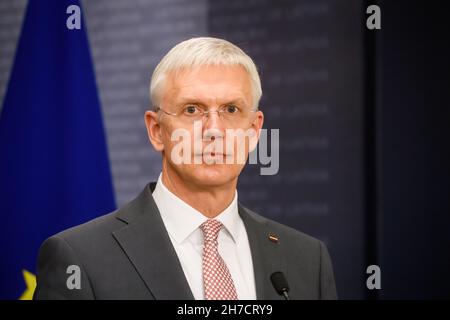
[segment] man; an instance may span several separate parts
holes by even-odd
[[[150,142],[162,156],[162,172],[157,182],[147,185],[139,196],[121,209],[82,225],[62,232],[46,240],[40,248],[35,299],[282,299],[282,293],[270,280],[275,272],[287,281],[290,289],[287,293],[291,299],[333,299],[337,297],[330,258],[326,248],[321,241],[262,217],[239,204],[237,198],[237,182],[248,155],[256,146],[264,117],[258,106],[262,93],[259,75],[252,59],[236,46],[224,40],[212,38],[193,38],[177,45],[163,58],[153,73],[150,89],[154,110],[145,112],[145,121]],[[79,283],[70,285],[70,274],[66,273],[69,266],[79,271]],[[234,134],[239,131],[251,133],[239,141]]]

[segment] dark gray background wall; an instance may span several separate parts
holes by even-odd
[[[450,105],[448,95],[450,86],[448,57],[450,56],[447,24],[448,10],[440,1],[379,1],[383,9],[383,28],[376,40],[376,68],[379,80],[376,86],[376,121],[378,201],[377,219],[378,227],[376,234],[379,261],[383,274],[383,287],[378,296],[384,299],[450,299],[450,142]]]

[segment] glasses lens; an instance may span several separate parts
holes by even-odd
[[[178,117],[183,123],[190,124],[199,121],[203,120],[204,121],[214,113],[218,114],[219,117],[224,124],[228,127],[236,127],[244,124],[249,121],[251,116],[253,112],[247,108],[243,109],[227,106],[216,111],[204,112],[200,109],[195,110],[186,110],[190,112],[182,112],[178,113]]]

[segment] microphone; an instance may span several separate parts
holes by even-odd
[[[273,286],[277,293],[285,298],[285,300],[290,300],[288,293],[289,291],[289,286],[287,281],[283,273],[283,272],[278,271],[271,274],[270,278]]]

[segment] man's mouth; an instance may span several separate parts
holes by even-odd
[[[227,157],[232,155],[224,153],[218,152],[205,152],[203,153],[196,153],[195,156],[222,156]]]

